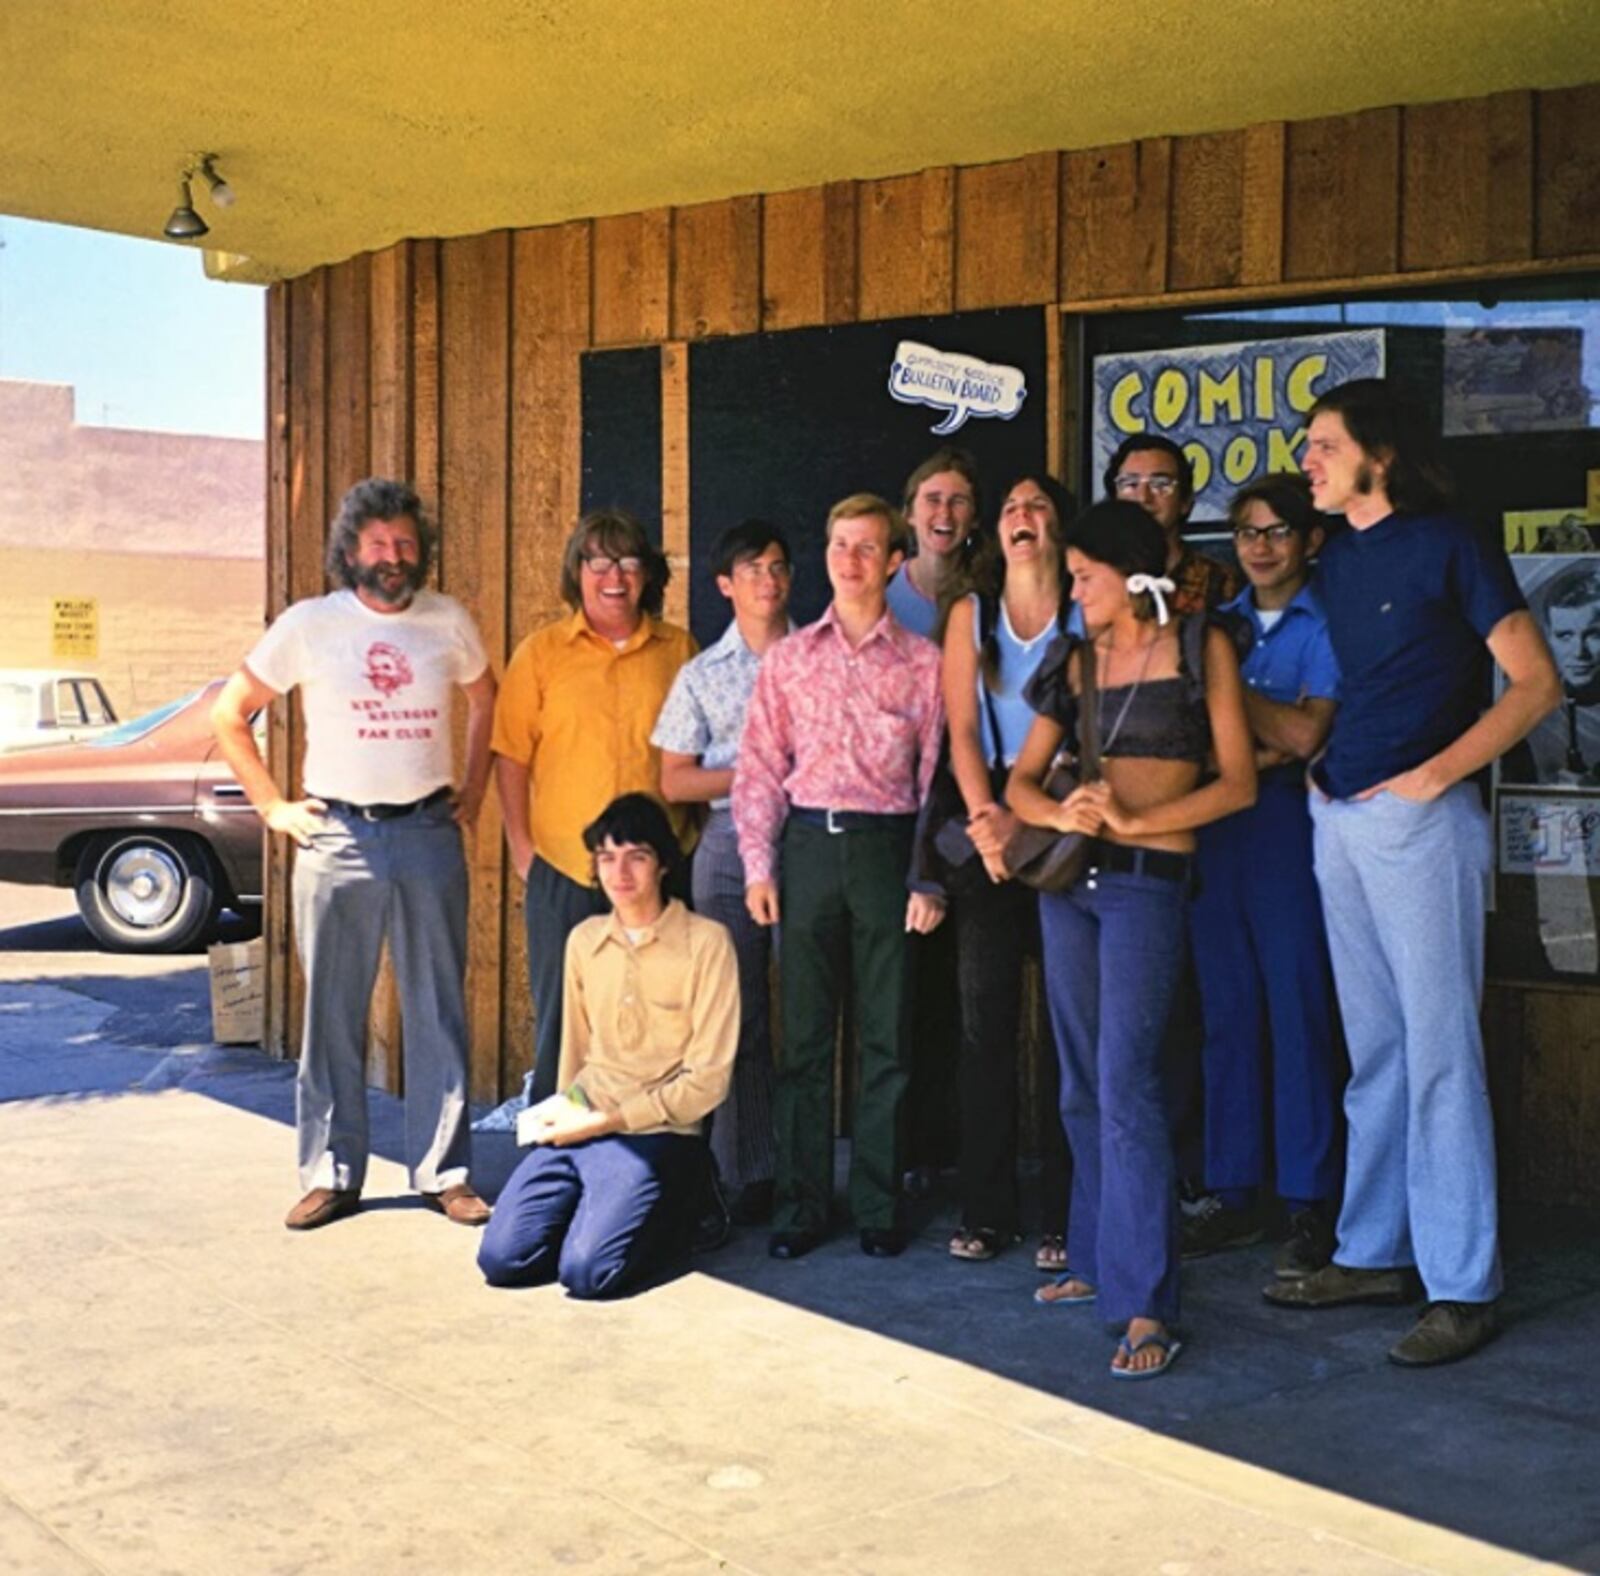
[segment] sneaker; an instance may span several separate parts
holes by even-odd
[[[1387,1354],[1390,1361],[1400,1366],[1417,1367],[1441,1365],[1467,1357],[1487,1343],[1497,1332],[1496,1305],[1492,1302],[1437,1301],[1429,1304],[1416,1325]]]
[[[1274,1256],[1274,1274],[1277,1279],[1286,1281],[1299,1280],[1313,1274],[1331,1262],[1336,1245],[1336,1235],[1330,1213],[1325,1205],[1314,1205],[1296,1212],[1290,1217],[1290,1234]]]
[[[1226,1209],[1219,1197],[1211,1195],[1201,1201],[1193,1212],[1182,1216],[1180,1230],[1180,1251],[1182,1259],[1195,1259],[1230,1249],[1257,1245],[1267,1237],[1270,1225],[1270,1213],[1259,1205],[1243,1210]]]

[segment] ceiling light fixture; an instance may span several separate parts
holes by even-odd
[[[192,240],[205,236],[209,231],[209,227],[193,208],[190,183],[192,171],[187,171],[179,181],[179,201],[164,224],[163,233],[166,238],[177,240]]]

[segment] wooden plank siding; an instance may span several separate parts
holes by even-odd
[[[675,570],[668,611],[688,612],[688,344],[706,337],[1029,304],[1047,313],[1049,462],[1066,469],[1078,444],[1076,313],[1404,287],[1600,268],[1600,85],[1250,126],[936,169],[458,239],[409,241],[272,288],[268,316],[268,612],[322,589],[322,537],[339,491],[367,468],[409,476],[443,523],[441,583],[477,616],[498,669],[522,636],[559,613],[559,552],[578,513],[581,482],[580,355],[590,348],[654,344],[663,354],[663,536]],[[1522,1119],[1567,1135],[1540,1154],[1528,1147],[1507,1173],[1526,1194],[1599,1196],[1600,1058],[1592,1039],[1572,1040],[1565,996],[1500,985],[1487,1016],[1500,1092],[1511,1102],[1507,1057],[1539,1044],[1513,1082]],[[516,1088],[532,1056],[520,881],[505,867],[497,805],[490,804],[472,845],[471,999],[473,1095],[488,1099]],[[292,1055],[301,1002],[287,909],[288,854],[276,846],[268,857],[268,1043]],[[372,1080],[398,1088],[398,1027],[389,1000],[373,1010]],[[279,706],[268,736],[275,772],[296,773],[302,741],[298,716]],[[1563,1079],[1584,1090],[1557,1112]]]

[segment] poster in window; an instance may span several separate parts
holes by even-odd
[[[1594,401],[1583,377],[1583,330],[1574,326],[1500,329],[1446,329],[1443,333],[1443,394],[1442,429],[1444,437],[1489,436],[1530,432],[1583,430],[1590,426]]]
[[[1534,786],[1600,797],[1600,553],[1512,556],[1512,565],[1530,608],[1552,651],[1561,683],[1561,705],[1499,762],[1499,786]]]
[[[1095,476],[1099,476],[1124,438],[1140,433],[1158,434],[1182,446],[1194,466],[1196,498],[1190,519],[1195,522],[1224,520],[1229,499],[1241,487],[1268,474],[1297,471],[1309,411],[1319,396],[1349,380],[1385,374],[1385,330],[1365,329],[1227,344],[1108,354],[1094,357],[1092,437]]]

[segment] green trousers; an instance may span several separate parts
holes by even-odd
[[[838,1017],[848,980],[853,982],[861,1061],[854,1117],[849,1202],[858,1228],[888,1229],[896,1224],[897,1129],[908,1077],[905,1027],[910,959],[905,924],[912,828],[898,824],[834,834],[790,820],[783,835],[780,944],[783,1037],[774,1100],[777,1152],[775,1229],[782,1231],[826,1229],[833,1179],[833,1073]]]

